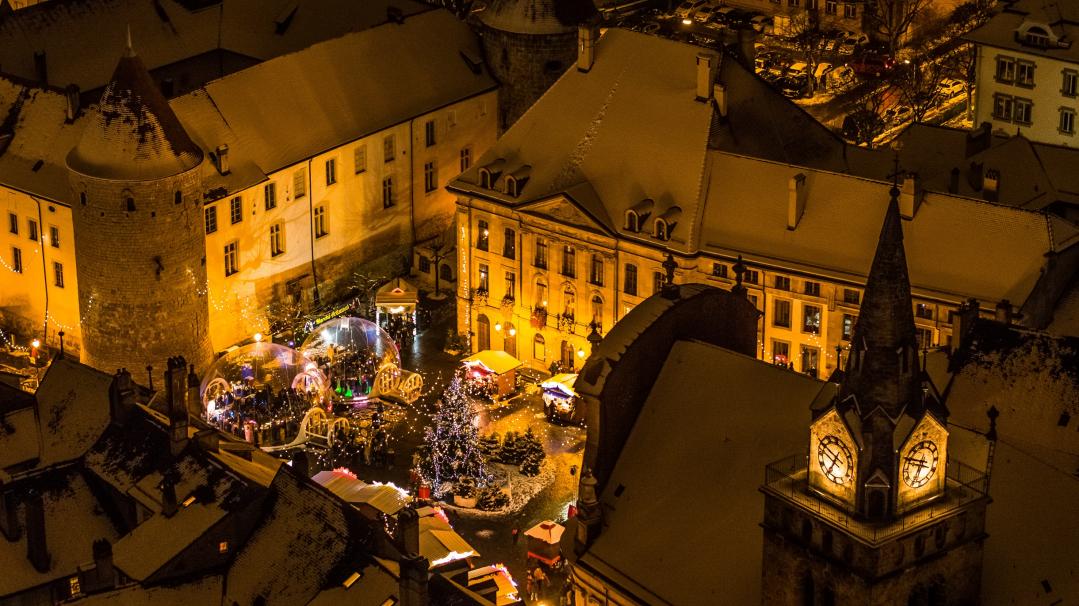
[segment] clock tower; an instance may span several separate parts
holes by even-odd
[[[988,501],[984,474],[948,457],[947,408],[920,363],[898,201],[899,190],[893,187],[844,371],[833,376],[811,407],[807,451],[769,465],[766,469],[762,601],[766,605],[960,606],[979,602],[985,507]]]

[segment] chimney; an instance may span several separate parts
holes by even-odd
[[[787,229],[792,230],[796,229],[804,213],[807,195],[806,176],[802,173],[798,173],[790,178],[788,186],[789,195],[788,198],[788,216]]]
[[[715,101],[717,110],[721,118],[726,118],[728,114],[728,101],[726,88],[724,84],[720,83],[716,83],[713,88],[713,97]]]
[[[33,56],[36,76],[39,84],[43,87],[48,86],[47,60],[45,51],[35,51]]]
[[[419,516],[415,509],[409,507],[401,510],[397,515],[398,527],[398,536],[399,548],[404,555],[414,555],[419,553]]]
[[[589,469],[585,469],[579,482],[577,505],[578,512],[576,517],[577,531],[574,540],[574,551],[580,556],[596,539],[601,532],[603,519],[601,506],[598,500],[596,487],[598,482]]]
[[[222,144],[216,148],[217,164],[217,169],[221,175],[226,175],[230,174],[229,151],[229,146],[226,144]]]
[[[126,424],[135,405],[135,388],[130,374],[125,367],[116,372],[110,390],[110,414],[111,422],[119,426]]]
[[[966,157],[970,157],[976,154],[986,150],[991,146],[992,136],[992,125],[988,122],[983,122],[980,126],[967,134],[966,141]]]
[[[697,54],[696,58],[697,74],[696,101],[706,101],[712,98],[714,84],[717,65],[719,60],[716,54],[702,52]]]
[[[950,173],[948,189],[948,192],[954,194],[958,193],[959,186],[960,170],[958,167],[953,167]]]
[[[45,514],[42,494],[36,490],[31,490],[25,503],[26,521],[27,557],[36,570],[43,573],[49,570],[50,564],[50,556],[48,552],[45,525]]]
[[[185,372],[187,365],[183,357],[168,358],[165,380],[166,384],[166,404],[169,421],[170,451],[175,458],[187,446],[188,414],[186,403],[186,385]]]
[[[1013,318],[1013,307],[1008,299],[1004,299],[997,303],[995,310],[995,320],[1006,325],[1011,325]]]
[[[399,606],[428,606],[429,602],[428,590],[429,566],[428,560],[424,557],[416,554],[403,555],[400,564],[399,590],[400,598]]]
[[[311,478],[309,459],[307,455],[302,449],[298,449],[292,456],[292,467],[294,471],[306,478]]]
[[[186,396],[186,409],[189,415],[200,417],[202,413],[202,406],[200,394],[200,382],[198,377],[195,372],[193,364],[190,364],[186,380],[187,387]]]
[[[85,589],[97,590],[110,589],[116,586],[117,577],[113,561],[113,554],[111,543],[106,539],[103,538],[93,541],[92,546],[94,565],[94,572],[92,582],[86,583]]]
[[[968,301],[960,305],[958,311],[955,315],[953,325],[953,340],[957,350],[965,348],[968,343],[972,329],[979,316],[979,302],[975,299],[971,297]]]
[[[983,186],[984,168],[984,163],[981,161],[972,161],[970,164],[968,174],[968,183],[975,191],[981,191]]]
[[[913,173],[906,173],[903,177],[900,190],[899,202],[900,214],[903,219],[913,219],[921,202],[922,194],[918,187],[917,179],[917,175]]]
[[[65,113],[67,122],[73,122],[81,109],[80,102],[80,90],[78,86],[70,83],[65,89],[66,109]]]
[[[984,201],[996,202],[999,197],[1000,175],[1000,171],[996,169],[985,169],[982,185],[982,192]]]
[[[580,24],[578,32],[578,38],[579,38],[577,67],[580,72],[589,72],[593,65],[595,60],[595,50],[598,34],[598,27],[593,21]]]
[[[3,481],[0,479],[0,532],[11,542],[17,541],[21,535],[17,517],[17,505],[14,492],[11,491],[3,492]]]
[[[175,487],[174,472],[171,466],[162,474],[161,487],[161,513],[166,517],[172,517],[177,511],[177,497]]]
[[[204,451],[216,453],[220,451],[220,438],[221,434],[217,431],[212,429],[205,429],[197,433],[195,437],[197,445]]]

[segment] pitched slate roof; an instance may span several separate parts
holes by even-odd
[[[1021,0],[1012,4],[994,16],[985,24],[964,36],[965,39],[979,44],[1008,49],[1074,63],[1079,62],[1079,46],[1075,43],[1079,32],[1079,8],[1070,0]],[[1022,44],[1015,32],[1027,22],[1046,28],[1058,38],[1067,41],[1068,45],[1052,46],[1041,48]]]

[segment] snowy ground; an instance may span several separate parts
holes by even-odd
[[[553,482],[557,466],[548,458],[541,465],[539,474],[533,477],[525,476],[519,473],[516,466],[500,464],[492,464],[496,475],[501,475],[506,478],[506,483],[502,490],[511,498],[509,504],[503,509],[491,511],[485,511],[474,508],[465,508],[454,505],[452,501],[443,503],[444,507],[455,511],[466,516],[485,518],[500,518],[519,513],[541,491]]]

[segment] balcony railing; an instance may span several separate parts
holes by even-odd
[[[948,516],[977,501],[987,498],[987,480],[984,473],[951,458],[947,463],[945,494],[931,503],[904,514],[896,522],[878,524],[858,519],[853,512],[811,491],[808,486],[807,454],[796,454],[766,466],[765,482],[761,489],[767,493],[786,500],[825,519],[866,543],[875,546],[900,534],[904,534]]]
[[[506,294],[501,300],[501,307],[506,308],[513,308],[515,301],[513,294]]]
[[[531,316],[531,324],[533,328],[540,329],[544,328],[546,326],[548,311],[546,307],[542,306],[535,306],[532,311]]]
[[[574,314],[570,313],[562,313],[557,316],[557,326],[560,331],[572,332],[575,324]]]
[[[472,299],[476,302],[480,304],[486,304],[489,295],[489,291],[484,288],[477,288],[472,290]]]

